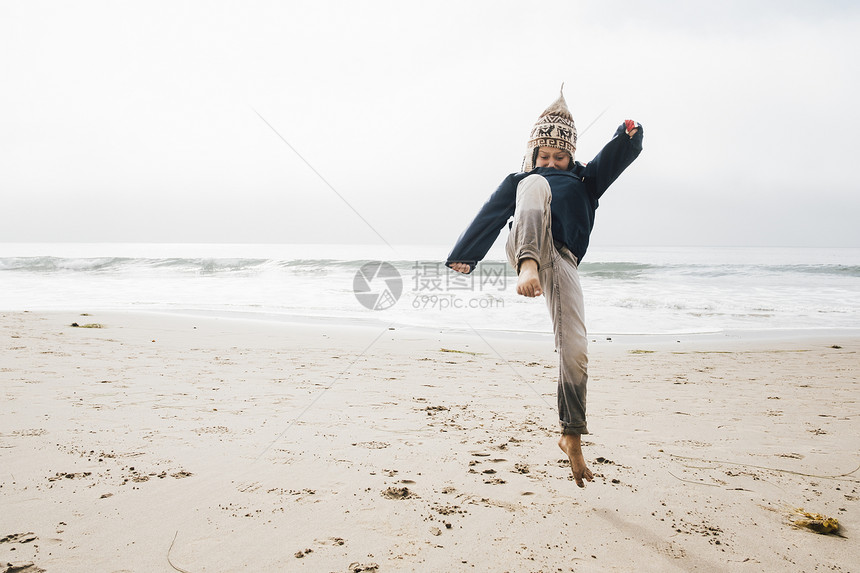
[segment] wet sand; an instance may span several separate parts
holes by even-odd
[[[674,339],[595,338],[590,348],[589,429],[583,450],[596,479],[583,490],[576,487],[557,441],[556,358],[549,336],[520,338],[384,327],[316,325],[105,311],[89,315],[58,313],[0,313],[0,565],[33,563],[29,571],[480,571],[852,571],[860,561],[860,547],[854,539],[860,508],[859,339],[844,334],[772,340],[717,336]],[[839,519],[842,538],[792,526],[793,507]]]

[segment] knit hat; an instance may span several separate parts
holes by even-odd
[[[562,83],[560,97],[541,113],[531,132],[523,165],[523,172],[531,171],[534,167],[533,157],[535,149],[541,147],[551,147],[568,151],[573,159],[576,147],[577,133],[574,122],[563,95],[563,85]]]

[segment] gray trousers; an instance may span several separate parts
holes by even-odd
[[[535,174],[525,178],[518,184],[514,220],[506,245],[507,259],[519,273],[519,262],[525,258],[532,258],[538,262],[540,284],[552,319],[556,350],[559,356],[558,405],[560,423],[563,434],[587,434],[586,414],[587,360],[587,336],[584,317],[584,302],[578,274],[576,257],[564,245],[554,245],[551,230],[551,187],[543,176]]]

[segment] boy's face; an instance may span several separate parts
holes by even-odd
[[[547,147],[539,147],[537,157],[535,163],[535,167],[547,167],[562,170],[569,170],[571,159],[569,152],[557,148]]]

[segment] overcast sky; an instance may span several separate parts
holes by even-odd
[[[626,117],[645,125],[644,152],[607,192],[599,207],[592,245],[860,246],[860,185],[858,177],[860,2],[737,1],[427,2],[220,2],[214,1],[56,2],[4,0],[0,5],[0,241],[372,243],[451,245],[504,176],[519,169],[530,127],[565,82],[565,95],[580,132],[577,160],[590,161]],[[259,117],[258,113],[330,183],[334,191]]]

